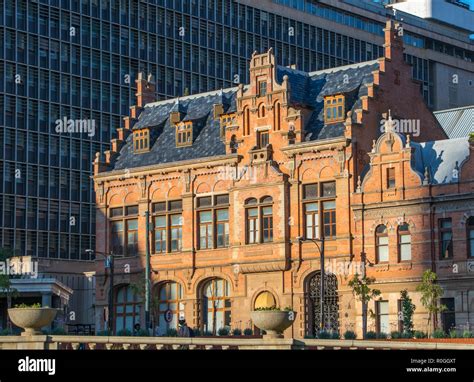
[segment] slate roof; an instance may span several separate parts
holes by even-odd
[[[470,106],[439,111],[435,111],[434,114],[440,124],[445,131],[449,138],[454,138],[467,137],[472,132],[474,132],[474,105]]]
[[[423,142],[424,143],[410,142],[411,146],[415,148],[413,167],[422,175],[422,179],[424,179],[425,168],[428,168],[429,180],[430,184],[441,184],[454,183],[458,182],[462,164],[469,156],[469,142],[467,137],[451,139]]]
[[[225,155],[225,146],[220,137],[220,121],[213,118],[213,105],[223,103],[225,113],[236,111],[236,97],[237,87],[146,104],[133,128],[134,129],[149,127],[151,131],[151,147],[148,153],[133,153],[131,134],[123,146],[113,166],[117,170],[221,155]],[[379,68],[378,60],[375,60],[336,68],[309,73],[281,66],[276,66],[276,81],[281,84],[286,74],[290,85],[289,103],[294,106],[305,107],[312,110],[312,115],[305,122],[306,141],[338,137],[344,134],[344,123],[324,124],[323,106],[324,96],[342,93],[346,95],[346,111],[353,111],[361,107],[360,97],[367,94],[367,85],[373,82],[372,72]],[[193,120],[193,146],[183,147],[175,147],[175,128],[170,124],[169,117],[171,111],[179,111],[183,121]]]

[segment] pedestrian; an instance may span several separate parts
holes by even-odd
[[[179,320],[178,335],[178,337],[190,337],[190,331],[189,327],[188,327],[185,319],[184,318]]]

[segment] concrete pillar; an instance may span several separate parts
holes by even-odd
[[[52,300],[52,293],[48,292],[46,293],[42,293],[42,297],[41,306],[44,307],[48,307],[52,308],[53,307]],[[50,323],[50,325],[43,327],[42,330],[52,331],[51,330],[52,328]]]

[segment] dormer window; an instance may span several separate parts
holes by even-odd
[[[192,128],[193,126],[191,121],[187,121],[185,122],[181,122],[176,125],[176,147],[190,146],[192,145],[193,135],[193,130]]]
[[[221,133],[221,137],[223,137],[225,136],[225,132],[227,128],[234,125],[235,123],[235,113],[231,113],[233,114],[222,114],[220,117],[220,123]]]
[[[134,151],[138,153],[142,152],[146,152],[149,151],[149,141],[150,143],[149,134],[149,129],[140,129],[142,130],[137,130],[133,132],[133,143]]]
[[[324,104],[324,119],[326,124],[329,123],[340,122],[344,121],[345,117],[345,99],[343,95],[338,95],[334,96],[329,96],[325,97]]]

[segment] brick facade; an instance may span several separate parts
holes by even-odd
[[[163,311],[170,308],[175,316],[184,314],[189,326],[211,330],[213,320],[217,325],[243,329],[251,327],[250,314],[261,292],[270,292],[279,307],[292,307],[297,312],[295,324],[284,333],[286,337],[301,337],[314,333],[318,318],[313,305],[315,301],[314,277],[320,270],[320,252],[315,242],[299,240],[308,236],[308,202],[319,208],[318,222],[324,242],[326,266],[337,285],[333,295],[327,297],[337,308],[332,318],[341,332],[350,329],[360,333],[360,303],[355,300],[347,284],[363,253],[374,266],[367,267],[367,273],[375,277],[384,301],[388,300],[390,325],[397,326],[397,302],[401,290],[407,288],[417,307],[415,327],[425,331],[426,317],[415,289],[423,271],[431,268],[437,272],[448,297],[456,297],[456,322],[463,323],[467,320],[465,305],[473,307],[474,297],[465,294],[472,284],[474,273],[468,273],[466,221],[473,213],[473,165],[472,154],[459,167],[457,182],[436,184],[413,169],[415,149],[410,144],[447,139],[445,134],[425,104],[403,58],[403,51],[397,25],[389,20],[386,30],[385,57],[380,58],[371,83],[363,83],[367,90],[344,117],[342,135],[323,139],[307,140],[306,125],[314,110],[307,105],[289,102],[299,90],[287,75],[279,81],[272,51],[253,55],[250,64],[250,85],[236,88],[236,111],[228,114],[232,121],[222,134],[226,154],[141,166],[133,166],[117,169],[114,165],[123,153],[122,146],[131,140],[130,133],[146,103],[152,101],[154,88],[150,78],[137,80],[138,101],[112,145],[112,151],[98,155],[94,163],[97,212],[97,253],[111,253],[112,222],[121,220],[125,230],[129,218],[137,221],[137,255],[116,257],[114,285],[139,284],[143,280],[146,248],[146,211],[150,211],[153,230],[150,235],[153,300],[158,302],[168,295],[155,312],[163,324]],[[452,217],[454,243],[454,259],[438,260],[438,217]],[[420,120],[420,135],[411,137],[389,130],[380,134],[380,119],[390,111],[391,117]],[[97,261],[96,328],[104,328],[103,312],[107,304],[108,286],[102,261]],[[388,230],[389,262],[377,263],[375,256],[375,228],[384,223]],[[400,261],[398,257],[397,227],[405,222],[409,225],[411,237],[411,261]],[[157,215],[167,218],[167,251],[156,253]],[[220,247],[218,235],[217,210],[228,210],[228,243]],[[182,233],[180,250],[172,251],[173,242],[171,216],[181,214]],[[200,213],[212,210],[212,248],[207,248],[206,229],[199,227]],[[114,219],[112,209],[138,205],[138,213]],[[252,243],[254,232],[249,231],[251,210],[258,212],[258,243]],[[384,189],[386,166],[395,168],[395,188]],[[160,213],[160,203],[181,200],[181,208]],[[224,114],[220,104],[212,108],[215,120]],[[308,196],[311,184],[317,184],[319,194],[314,198]],[[220,204],[215,200],[217,195],[228,195],[228,200]],[[452,273],[453,263],[460,264],[458,273]],[[144,324],[143,303],[139,321]],[[213,206],[199,206],[208,202],[210,195]],[[369,329],[375,325],[369,319]],[[331,123],[323,127],[331,130]]]

